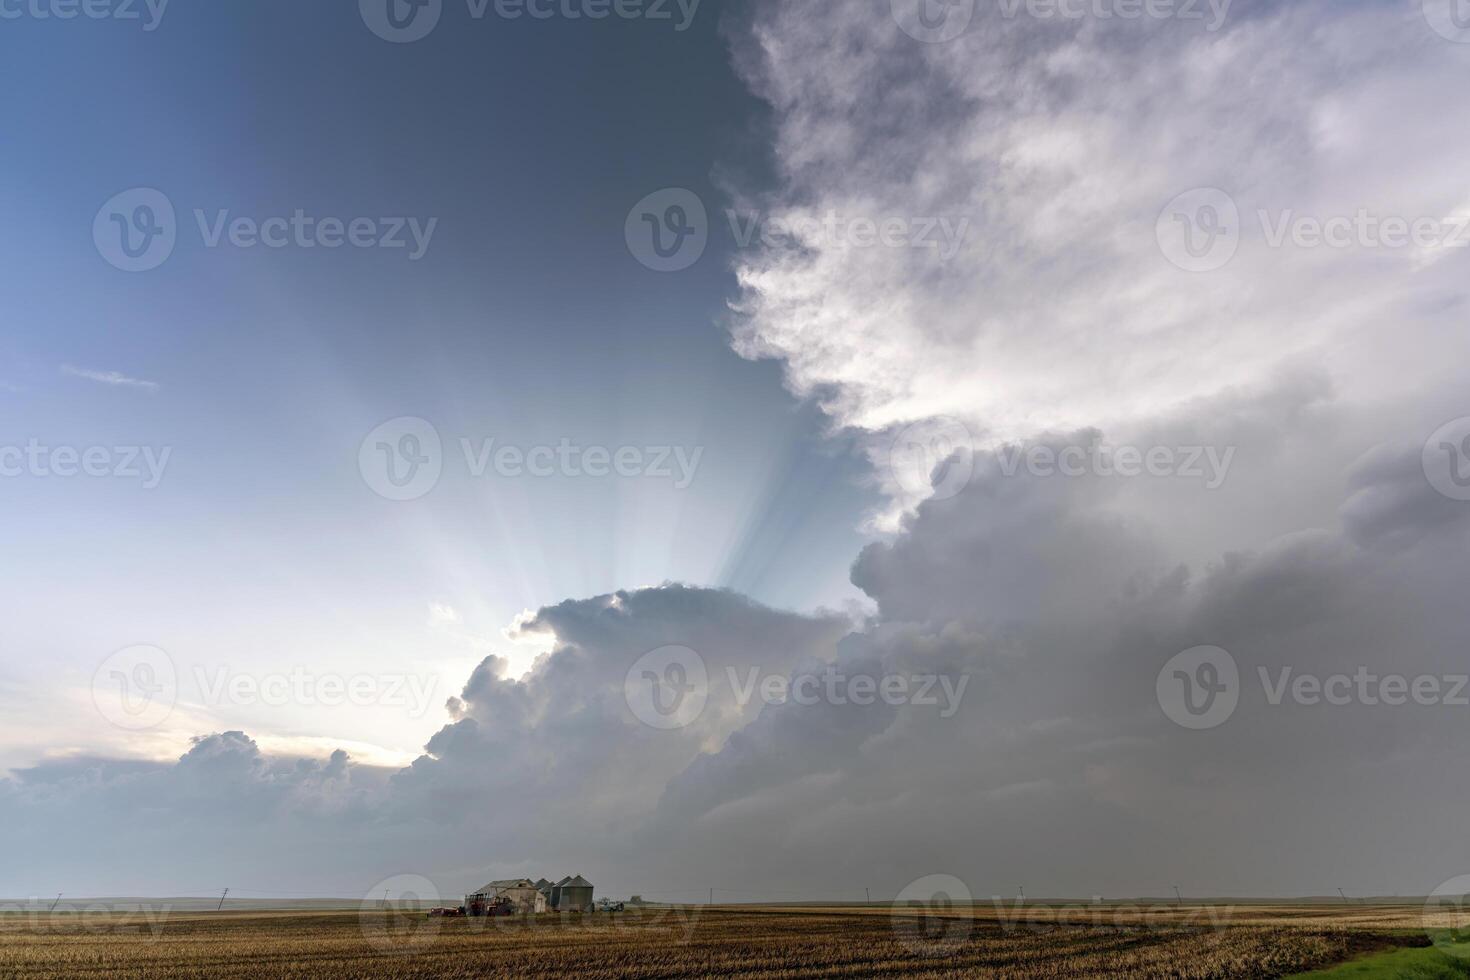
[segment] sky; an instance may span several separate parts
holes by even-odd
[[[1423,894],[1470,870],[1454,815],[1463,812],[1470,472],[1465,269],[1470,200],[1455,93],[1470,69],[1470,22],[1447,0],[1042,3],[1038,0],[488,1],[122,5],[0,0],[0,78],[25,95],[0,107],[5,232],[0,235],[0,533],[0,818],[34,844],[0,866],[0,895],[374,895],[407,875],[449,898],[494,878],[585,875],[603,894],[757,899],[891,896],[938,873],[990,894],[1157,895]]]

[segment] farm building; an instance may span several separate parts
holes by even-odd
[[[550,904],[554,910],[564,912],[592,911],[593,907],[593,885],[579,875],[565,878],[550,887]]]
[[[544,878],[534,882],[529,879],[511,879],[491,882],[478,891],[465,896],[465,912],[472,916],[540,913],[549,911],[570,912],[593,912],[593,885],[580,875],[564,878],[554,883]]]
[[[488,910],[497,905],[508,908],[510,912],[517,914],[546,912],[548,907],[546,895],[540,891],[535,883],[528,879],[512,879],[491,882],[478,891],[466,896],[465,905],[466,911],[473,915],[490,914]]]

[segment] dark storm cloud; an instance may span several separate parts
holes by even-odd
[[[704,877],[732,888],[897,887],[925,872],[957,872],[983,895],[1021,879],[1075,894],[1162,891],[1172,873],[1213,891],[1318,891],[1338,879],[1425,890],[1454,871],[1443,863],[1458,831],[1424,814],[1465,804],[1465,789],[1444,774],[1458,752],[1467,711],[1450,707],[1269,704],[1258,671],[1448,673],[1464,669],[1463,640],[1470,630],[1462,595],[1470,535],[1470,508],[1444,510],[1442,498],[1416,487],[1417,456],[1408,445],[1379,449],[1342,480],[1343,517],[1193,566],[1170,558],[1166,527],[1136,516],[1133,499],[1158,493],[1153,483],[1010,475],[983,453],[973,483],[952,499],[925,503],[892,542],[868,548],[853,571],[880,611],[866,623],[772,611],[732,593],[672,586],[562,603],[524,621],[523,630],[555,635],[554,649],[523,679],[506,678],[493,657],[472,675],[426,755],[388,781],[337,756],[327,764],[268,760],[239,732],[205,738],[172,767],[89,760],[49,765],[2,784],[7,821],[22,827],[57,822],[94,841],[131,833],[202,860],[201,825],[230,832],[233,852],[263,861],[280,841],[342,840],[307,865],[312,873],[346,881],[371,852],[440,876],[447,894],[484,871],[570,864],[631,890]],[[953,715],[910,704],[738,704],[735,694],[750,668],[790,678],[832,667],[854,674],[968,677],[964,698]],[[1237,716],[1213,732],[1188,732],[1167,721],[1154,695],[1158,671],[1175,653],[1206,643],[1233,653],[1247,684]],[[710,669],[710,705],[689,728],[660,732],[637,721],[623,698],[624,676],[640,655],[671,643],[698,650]],[[1302,403],[1273,389],[1233,402],[1252,425],[1232,425],[1218,404],[1173,426],[1221,426],[1275,443]],[[1363,847],[1396,805],[1372,788],[1384,779],[1423,809],[1408,820],[1418,837]],[[1229,523],[1231,510],[1200,489],[1194,519]],[[1098,438],[1081,432],[1054,447]],[[1270,491],[1291,497],[1290,480]]]

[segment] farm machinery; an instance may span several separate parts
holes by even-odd
[[[471,917],[507,917],[514,914],[514,908],[510,900],[504,897],[497,897],[492,899],[472,901],[465,909],[465,914]]]

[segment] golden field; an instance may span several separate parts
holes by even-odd
[[[1148,977],[1208,978],[1279,977],[1331,965],[1396,943],[1424,944],[1423,908],[1415,906],[1201,906],[1127,905],[1050,907],[1004,905],[953,908],[937,916],[895,913],[886,907],[680,907],[581,917],[544,916],[534,920],[430,919],[422,911],[171,912],[163,905],[147,911],[0,914],[0,978],[324,978],[618,977],[991,977],[995,978]]]

